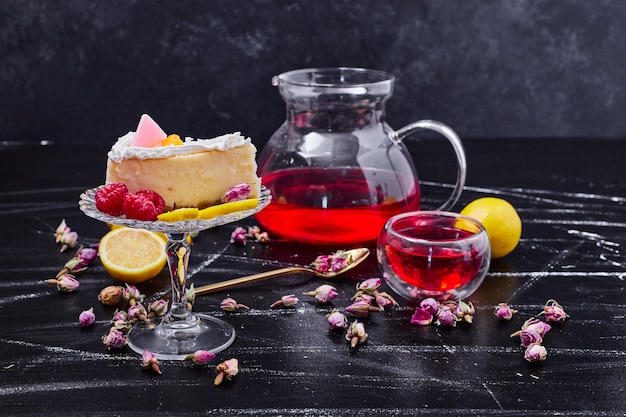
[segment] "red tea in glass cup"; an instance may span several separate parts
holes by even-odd
[[[408,299],[420,301],[428,296],[441,300],[466,298],[478,288],[486,276],[490,262],[490,246],[488,236],[485,229],[478,221],[455,213],[440,211],[417,211],[394,216],[386,223],[379,237],[377,248],[377,258],[385,280],[396,293]]]

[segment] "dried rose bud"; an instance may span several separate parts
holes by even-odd
[[[399,303],[389,294],[385,292],[377,292],[376,297],[375,295],[376,302],[380,307],[395,306],[399,306]]]
[[[471,302],[466,303],[460,299],[453,311],[459,320],[460,321],[464,321],[468,323],[472,323],[473,319],[473,315],[475,314],[475,308]]]
[[[367,339],[368,335],[365,330],[364,324],[359,322],[355,320],[349,327],[346,334],[345,338],[350,342],[350,346],[353,348],[362,343]]]
[[[223,362],[216,366],[216,371],[217,375],[214,381],[214,385],[216,386],[222,383],[225,378],[229,380],[233,378],[239,372],[238,359],[232,358]]]
[[[190,361],[198,365],[206,365],[217,356],[213,352],[205,350],[198,350],[193,353],[186,356],[183,360],[186,361]]]
[[[162,317],[167,313],[169,305],[167,301],[163,299],[159,299],[154,301],[149,304],[147,309],[149,318],[156,317]]]
[[[292,294],[290,295],[286,295],[282,297],[281,298],[281,299],[276,301],[270,305],[270,308],[274,308],[282,306],[285,307],[291,307],[295,305],[299,302],[299,299]]]
[[[311,265],[317,272],[336,272],[342,269],[347,265],[353,262],[352,256],[345,251],[340,250],[330,255],[321,255],[317,257]]]
[[[222,201],[225,203],[243,200],[247,199],[251,193],[251,189],[249,183],[243,183],[230,187],[222,197]]]
[[[193,282],[185,291],[185,299],[186,299],[189,310],[191,310],[195,301],[195,296],[196,296],[194,283],[193,285]]]
[[[319,303],[325,303],[331,301],[337,297],[338,293],[335,287],[327,284],[323,284],[315,289],[315,290],[303,293],[303,295],[311,296],[316,298],[314,299]]]
[[[125,284],[125,287],[123,291],[123,299],[128,302],[131,306],[136,304],[142,302],[145,297],[134,285]]]
[[[154,354],[148,350],[144,350],[142,354],[142,366],[146,369],[150,369],[156,373],[162,376],[162,372],[160,369],[158,360]]]
[[[80,285],[79,281],[76,280],[75,277],[69,274],[64,274],[54,279],[49,279],[44,282],[51,284],[56,285],[59,292],[71,292],[76,290]]]
[[[522,326],[521,330],[512,334],[511,337],[516,336],[520,334],[524,330],[532,330],[538,333],[542,337],[551,329],[550,325],[540,320],[535,318],[531,318],[526,321]]]
[[[123,333],[127,333],[133,325],[133,321],[129,320],[127,312],[124,310],[119,310],[114,313],[112,320],[113,324],[113,328],[122,331]]]
[[[69,248],[71,248],[75,247],[78,240],[78,234],[75,232],[70,231],[61,235],[59,242],[60,243],[62,244],[60,251],[61,252],[63,252]]]
[[[433,298],[427,298],[423,300],[422,300],[420,304],[420,307],[424,310],[428,312],[433,316],[436,315],[440,307],[440,302]]]
[[[261,229],[257,226],[249,226],[248,229],[247,233],[248,235],[253,237],[261,233]]]
[[[374,295],[376,290],[382,285],[382,280],[379,278],[371,278],[357,284],[356,287],[357,293],[362,292],[367,294]]]
[[[69,260],[65,263],[64,267],[57,275],[57,277],[65,273],[69,273],[75,275],[84,271],[97,257],[97,250],[92,248],[87,248],[81,247],[77,252],[74,257]]]
[[[93,312],[93,307],[81,312],[79,316],[79,325],[82,327],[87,327],[93,324],[95,320],[95,315]]]
[[[520,331],[518,335],[520,338],[520,342],[521,346],[526,347],[533,344],[540,344],[543,340],[541,335],[532,329],[525,329]]]
[[[128,319],[129,320],[135,322],[147,321],[147,315],[148,314],[144,306],[140,304],[136,304],[131,306],[130,306],[127,313]]]
[[[411,324],[422,325],[429,325],[432,323],[434,315],[431,312],[429,308],[421,307],[417,307],[413,315],[410,320]]]
[[[551,299],[545,304],[543,311],[544,316],[545,314],[546,321],[556,323],[563,323],[566,319],[570,317],[564,310],[560,304],[555,300]]]
[[[343,328],[348,327],[348,322],[346,316],[335,308],[332,312],[326,315],[330,328],[330,329]]]
[[[458,319],[456,315],[451,311],[449,307],[445,306],[441,308],[437,314],[437,319],[435,323],[437,325],[451,327],[455,327]]]
[[[102,342],[106,345],[108,349],[116,349],[121,348],[127,344],[127,342],[125,334],[119,330],[114,328],[111,328],[108,334],[102,337]]]
[[[547,356],[547,351],[545,347],[539,344],[532,344],[527,346],[524,354],[524,358],[529,362],[537,362],[545,360]]]
[[[375,298],[371,295],[360,292],[354,295],[351,300],[356,301],[362,301],[371,304],[375,301]]]
[[[262,232],[260,233],[254,235],[254,236],[257,241],[261,243],[265,243],[269,241],[271,241],[267,232]]]
[[[346,311],[353,315],[357,317],[365,317],[369,315],[369,312],[378,312],[383,311],[383,308],[379,306],[374,306],[369,302],[362,298],[357,300],[353,303],[345,308]]]
[[[61,239],[61,237],[65,234],[69,233],[71,230],[67,225],[64,219],[63,219],[55,231],[55,241],[56,243],[60,243]]]
[[[98,300],[102,302],[105,305],[113,307],[119,304],[123,299],[124,287],[118,286],[108,286],[101,290],[98,296]]]
[[[222,300],[220,304],[220,308],[225,311],[231,312],[235,311],[240,308],[245,309],[249,309],[249,307],[243,304],[238,303],[236,300],[230,297],[228,297],[223,300]]]
[[[230,238],[230,242],[242,245],[246,245],[247,241],[247,234],[245,229],[241,227],[236,227],[234,231],[232,233]]]
[[[323,273],[330,271],[330,256],[326,255],[321,255],[317,257],[316,258],[311,264],[315,271]]]
[[[494,313],[495,316],[502,320],[510,321],[512,319],[513,315],[517,313],[519,311],[509,307],[506,303],[499,303],[496,307]]]

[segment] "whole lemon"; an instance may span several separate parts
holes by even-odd
[[[521,236],[522,226],[521,220],[515,208],[507,201],[503,199],[494,197],[483,197],[471,202],[461,210],[460,214],[473,218],[482,223],[486,230],[489,237],[491,248],[491,255],[493,259],[503,257],[511,252],[518,244]]]

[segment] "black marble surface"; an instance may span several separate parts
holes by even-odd
[[[212,313],[235,326],[238,338],[212,364],[235,356],[240,362],[240,373],[231,381],[214,388],[212,369],[192,369],[174,361],[162,361],[163,376],[141,369],[140,357],[128,349],[109,353],[99,339],[107,332],[112,311],[95,298],[102,287],[116,283],[98,263],[80,276],[81,287],[75,293],[61,294],[43,280],[54,275],[72,254],[59,252],[52,233],[62,218],[80,235],[80,244],[94,244],[108,229],[105,225],[82,214],[77,203],[80,192],[102,181],[106,148],[88,145],[3,145],[0,149],[0,293],[0,399],[2,415],[88,416],[121,415],[364,416],[374,415],[475,416],[623,416],[626,412],[626,344],[625,305],[626,185],[624,181],[624,140],[570,139],[471,140],[465,143],[469,168],[467,185],[456,208],[480,196],[493,195],[505,198],[517,207],[523,222],[522,240],[513,253],[493,263],[482,287],[470,298],[478,309],[473,323],[452,329],[414,326],[408,322],[415,308],[408,302],[363,319],[370,338],[354,352],[349,349],[341,333],[328,332],[325,315],[334,306],[314,304],[304,296],[295,308],[272,310],[268,305],[283,294],[309,291],[323,282],[299,274],[232,290],[227,293],[252,309],[228,314],[218,308],[225,293],[198,297],[194,310]],[[189,275],[197,285],[284,266],[307,264],[318,254],[331,250],[279,241],[241,246],[228,243],[234,224],[201,233],[192,250]],[[556,325],[544,338],[549,357],[541,364],[527,364],[517,340],[508,336],[539,311],[548,298],[556,298],[571,316],[563,325]],[[435,205],[449,192],[450,184],[440,181],[451,168],[440,162],[448,150],[440,143],[411,143],[423,153],[418,165],[423,184],[424,208]],[[332,304],[340,309],[348,305],[356,281],[380,275],[374,258],[333,283],[341,294]],[[495,304],[505,301],[520,311],[511,322],[500,322],[492,315]],[[79,312],[93,305],[97,323],[83,330],[77,323]],[[147,294],[168,285],[163,274],[140,287]]]
[[[430,0],[382,2],[372,1],[323,0],[311,2],[254,0],[242,2],[224,1],[113,0],[103,1],[60,0],[5,0],[0,3],[0,141],[109,142],[134,128],[141,113],[149,113],[168,131],[204,137],[240,130],[262,145],[284,120],[284,104],[270,82],[272,76],[296,68],[324,66],[359,66],[389,71],[397,76],[395,95],[389,103],[388,122],[397,129],[412,121],[424,118],[439,120],[455,128],[462,137],[626,137],[625,48],[626,3],[619,0],[518,1]]]

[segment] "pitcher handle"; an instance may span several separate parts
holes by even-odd
[[[448,199],[438,210],[449,210],[457,201],[461,194],[465,183],[466,173],[466,160],[464,150],[459,136],[448,126],[439,122],[431,120],[421,120],[410,124],[390,134],[391,140],[397,143],[407,136],[419,130],[432,130],[444,136],[451,144],[455,153],[457,161],[457,176],[456,185],[452,193]]]

